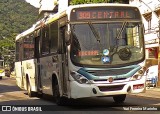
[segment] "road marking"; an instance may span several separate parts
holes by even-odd
[[[1,98],[3,95],[0,95]]]

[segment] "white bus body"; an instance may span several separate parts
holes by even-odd
[[[128,5],[108,4],[92,4],[84,5],[69,6],[67,10],[53,15],[38,22],[30,29],[17,36],[16,41],[16,60],[15,65],[17,84],[20,87],[28,91],[29,96],[33,96],[35,92],[39,94],[43,93],[53,95],[56,99],[57,104],[63,104],[65,98],[74,98],[72,99],[101,96],[113,96],[115,102],[122,102],[125,100],[126,94],[145,92],[145,84],[146,76],[144,76],[143,62],[145,58],[145,54],[143,28],[143,23],[139,11],[136,7],[132,7]],[[119,40],[125,40],[125,44]]]

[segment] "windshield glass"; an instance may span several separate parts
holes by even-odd
[[[144,52],[143,29],[142,24],[141,24],[137,22],[120,22],[114,23],[95,23],[87,22],[89,23],[71,24],[72,41],[71,46],[71,59],[73,63],[81,65],[103,65],[101,66],[108,65],[121,65],[127,63],[125,64],[136,62],[142,60],[144,57]]]

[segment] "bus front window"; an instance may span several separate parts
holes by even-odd
[[[143,27],[141,23],[135,22],[127,22],[107,23],[93,23],[87,22],[89,23],[73,24],[71,26],[72,35],[71,52],[71,58],[72,62],[78,65],[90,65],[94,66],[99,65],[105,66],[106,65],[119,65],[131,63],[135,63],[138,61],[143,60],[144,56],[144,50],[143,31]]]

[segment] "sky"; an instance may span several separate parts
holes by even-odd
[[[36,7],[39,7],[39,1],[41,0],[27,0],[25,1]]]

